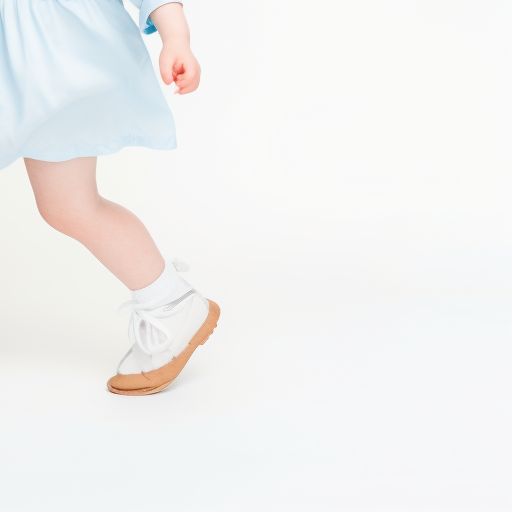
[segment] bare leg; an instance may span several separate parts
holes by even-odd
[[[83,157],[61,162],[48,162],[25,158],[25,164],[35,197],[38,209],[45,221],[55,229],[79,241],[109,270],[131,290],[141,289],[153,282],[163,273],[165,262],[150,234],[140,220],[135,215],[125,208],[100,196],[97,189],[96,176],[97,157]]]

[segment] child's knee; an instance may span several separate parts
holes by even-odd
[[[46,223],[58,231],[74,238],[80,235],[79,234],[91,224],[91,218],[94,214],[94,207],[90,206],[81,207],[77,205],[48,201],[43,202],[37,202],[37,206],[40,214]]]

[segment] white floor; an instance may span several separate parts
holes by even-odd
[[[193,32],[193,47],[202,65],[202,84],[196,94],[177,99],[165,88],[178,128],[178,150],[172,154],[133,147],[99,160],[100,193],[134,211],[145,222],[165,255],[177,255],[192,267],[186,278],[222,308],[218,327],[167,391],[148,397],[120,397],[107,392],[106,383],[129,346],[126,316],[116,315],[117,306],[129,298],[127,290],[78,243],[54,231],[39,218],[21,160],[0,173],[0,510],[7,512],[218,512],[510,512],[512,508],[512,410],[511,392],[512,279],[511,136],[512,39],[509,2],[371,0],[315,4],[304,2],[217,3],[197,0],[185,6]],[[159,39],[149,36],[146,43],[157,66]]]
[[[104,385],[127,348],[126,317],[114,314],[119,303],[128,298],[124,289],[77,243],[54,232],[37,217],[21,165],[3,175],[2,208],[8,208],[7,187],[17,187],[18,200],[9,206],[33,238],[4,224],[0,274],[2,323],[0,382],[1,509],[10,511],[169,510],[192,511],[506,511],[510,504],[510,261],[498,233],[507,234],[508,219],[447,216],[442,219],[387,214],[353,214],[337,236],[343,247],[325,237],[325,247],[305,245],[292,234],[287,246],[296,256],[285,260],[280,253],[264,255],[233,240],[191,260],[189,279],[220,304],[223,313],[214,335],[194,355],[181,375],[165,392],[149,397],[120,397],[109,393]],[[272,242],[272,235],[260,236],[250,227],[255,247]]]

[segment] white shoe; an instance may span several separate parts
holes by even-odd
[[[117,375],[111,378],[107,384],[109,390],[114,393],[132,395],[140,395],[156,393],[169,385],[181,371],[197,346],[204,343],[212,333],[220,315],[220,307],[215,303],[207,299],[183,279],[179,298],[160,297],[148,302],[127,301],[120,306],[119,312],[128,308],[132,309],[128,333],[133,345],[118,366]],[[173,263],[178,271],[188,270],[188,266],[176,258]],[[174,289],[173,297],[177,297]]]

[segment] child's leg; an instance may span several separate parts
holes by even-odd
[[[39,211],[46,222],[57,230],[81,242],[96,258],[131,290],[135,290],[148,286],[163,273],[165,262],[148,231],[140,220],[127,209],[100,196],[97,189],[96,176],[96,157],[84,157],[62,162],[48,162],[25,158],[25,163]]]

